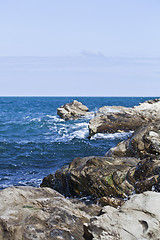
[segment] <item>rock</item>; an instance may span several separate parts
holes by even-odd
[[[145,191],[149,191],[153,190],[159,192],[160,192],[160,160],[158,159],[154,159],[147,158],[149,159],[144,159],[142,160],[138,163],[135,171],[133,177],[135,180],[135,192],[137,193],[141,193]]]
[[[116,145],[118,146],[113,147],[110,149],[108,151],[105,155],[107,157],[126,157],[127,155],[127,147],[128,149],[130,139],[122,141],[121,142]]]
[[[80,102],[79,102],[76,100],[75,99],[72,103],[68,103],[64,105],[59,108],[57,108],[57,113],[62,119],[66,120],[73,119],[77,119],[87,115],[88,114],[92,114],[90,113],[89,113],[89,109],[84,105]]]
[[[121,158],[99,157],[86,157],[84,158],[78,158],[73,160],[70,165],[57,171],[51,181],[53,188],[66,196],[71,197],[82,197],[87,196],[93,199],[104,197],[115,197],[124,198],[129,195],[134,191],[134,184],[133,175],[138,162],[137,158]],[[41,186],[49,186],[50,182],[46,184],[46,177],[43,181]]]
[[[156,99],[154,100],[150,100],[140,104],[139,106],[136,106],[132,108],[128,108],[119,106],[105,106],[99,109],[99,110],[94,118],[90,120],[89,125],[89,135],[90,137],[96,133],[112,133],[120,131],[124,131],[127,132],[131,130],[133,131],[144,124],[145,124],[152,121],[156,121],[160,120],[160,99]]]
[[[0,240],[32,240],[36,239],[59,240],[59,239],[70,240],[84,239],[83,236],[83,224],[89,221],[90,215],[85,212],[83,206],[83,211],[79,209],[79,204],[74,204],[70,201],[66,199],[60,194],[53,190],[49,188],[18,187],[12,187],[0,191],[0,203],[1,201],[0,210]],[[80,203],[81,209],[84,204]]]
[[[110,206],[117,208],[123,205],[125,201],[121,199],[115,198],[106,197],[102,197],[99,201],[99,203],[102,207],[105,206],[109,205]]]
[[[160,194],[155,192],[144,192],[146,193],[131,196],[131,199],[125,202],[123,206],[119,210],[109,206],[105,206],[102,211],[102,214],[103,215],[91,218],[89,224],[84,224],[84,232],[85,230],[84,238],[87,240],[91,239],[94,240],[126,240],[142,239],[147,240],[159,240],[160,232],[160,227],[159,229],[160,221],[160,212],[159,210]]]
[[[124,157],[136,157],[142,159],[146,157],[156,157],[156,158],[160,156],[160,121],[155,121],[157,122],[152,122],[137,129],[128,140],[120,142],[116,147],[110,149],[106,154],[106,156],[115,157],[119,156]]]
[[[90,137],[95,134],[98,133],[114,133],[120,131],[124,131],[128,132],[129,131],[134,130],[139,127],[144,123],[144,118],[143,120],[140,116],[131,114],[129,113],[118,112],[114,113],[110,113],[101,115],[97,115],[97,116],[90,120],[89,125],[89,135]]]
[[[145,119],[147,119],[151,121],[156,120],[160,120],[160,113],[159,115],[160,109],[160,98],[158,99],[150,100],[143,102],[145,103],[140,103],[139,105],[132,108],[134,112],[141,116]]]
[[[131,109],[126,107],[120,106],[104,106],[100,108],[99,107],[98,113],[97,111],[96,116],[104,115],[108,115],[110,113],[120,113],[118,112],[127,113],[132,113]]]

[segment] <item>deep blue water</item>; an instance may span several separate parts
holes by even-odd
[[[90,140],[87,138],[88,134],[88,126],[89,118],[79,120],[67,121],[66,122],[58,117],[56,113],[57,108],[66,103],[74,100],[75,99],[89,107],[90,111],[96,112],[98,108],[105,105],[109,106],[116,105],[131,107],[152,98],[140,97],[134,98],[136,97],[0,97],[0,189],[10,186],[17,185],[22,185],[39,186],[43,178],[49,174],[54,172],[59,168],[71,162],[74,158],[95,155],[103,156],[109,148],[115,146],[118,142],[127,137],[128,133],[124,134],[100,134],[95,136]]]

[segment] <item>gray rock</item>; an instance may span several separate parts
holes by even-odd
[[[135,130],[139,127],[148,122],[160,120],[160,99],[156,99],[154,100],[147,101],[143,103],[142,103],[138,106],[132,107],[134,108],[127,108],[119,106],[115,106],[109,107],[110,106],[105,106],[99,109],[99,110],[94,118],[90,120],[89,125],[89,131],[90,137],[96,133],[112,133],[120,131],[124,131],[126,132],[131,130]]]
[[[0,240],[34,240],[38,239],[57,240],[61,239],[68,240],[83,240],[83,224],[89,220],[90,216],[84,211],[80,210],[78,204],[74,204],[55,191],[49,188],[18,187],[12,187],[0,191]]]
[[[95,240],[138,240],[159,240],[160,234],[160,212],[159,210],[160,194],[155,192],[147,192],[137,195],[133,195],[130,200],[127,201],[119,210],[109,206],[105,206],[102,211],[102,215],[92,218],[91,219],[89,224],[84,224],[85,236],[84,234],[86,240],[90,239]]]
[[[87,115],[90,114],[89,111],[89,109],[84,105],[80,102],[79,102],[76,100],[75,99],[72,103],[68,103],[64,105],[59,108],[57,108],[57,113],[62,119],[66,120],[73,119],[77,119]]]

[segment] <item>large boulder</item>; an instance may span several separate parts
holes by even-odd
[[[115,157],[136,157],[142,159],[146,157],[156,157],[156,158],[160,156],[160,121],[155,121],[157,122],[152,122],[137,129],[128,140],[120,142],[117,146],[110,149],[106,154],[106,156]]]
[[[102,206],[107,205],[116,206],[120,206],[123,202],[124,199],[128,198],[131,194],[135,193],[141,193],[145,191],[150,191],[152,190],[160,192],[160,161],[157,157],[157,159],[146,158],[142,160],[136,158],[130,157],[86,157],[84,158],[77,158],[72,161],[69,166],[65,166],[59,170],[57,170],[55,174],[51,174],[44,178],[41,185],[43,187],[50,187],[65,195],[67,197],[86,197],[94,201],[98,201]]]
[[[59,108],[57,108],[57,113],[61,118],[65,120],[76,119],[80,118],[89,114],[89,110],[88,107],[87,107],[80,102],[79,102],[76,100],[72,101],[74,102],[68,103],[64,105]]]
[[[160,98],[158,99],[150,100],[143,102],[145,103],[140,103],[139,105],[132,108],[132,109],[135,113],[139,115],[145,119],[147,119],[151,121],[156,120],[160,120]]]
[[[77,158],[72,161],[69,166],[64,167],[56,172],[55,175],[50,175],[43,179],[41,186],[46,186],[51,187],[68,197],[82,197],[86,196],[95,199],[103,197],[115,197],[124,198],[129,195],[134,191],[134,182],[133,175],[135,171],[136,167],[138,163],[138,159],[134,158],[121,158],[99,157],[87,157],[83,158]]]
[[[141,239],[146,240],[159,240],[160,234],[160,213],[159,208],[160,198],[160,194],[155,192],[147,192],[137,195],[133,195],[120,209],[116,209],[110,206],[105,206],[102,211],[101,215],[96,217],[92,217],[89,224],[84,224],[84,228],[85,232],[84,238],[87,240],[127,240]]]
[[[136,106],[132,108],[128,108],[119,106],[105,106],[99,109],[99,110],[94,118],[90,120],[89,125],[89,131],[90,137],[96,133],[112,133],[120,131],[125,131],[125,132],[136,129],[144,124],[149,122],[154,121],[160,120],[160,99],[156,99],[154,100],[150,100],[140,104],[139,106]]]
[[[123,131],[127,132],[133,130],[134,130],[139,127],[144,123],[144,120],[139,116],[134,115],[129,113],[117,112],[112,112],[114,113],[109,112],[108,114],[104,115],[98,115],[89,121],[89,135],[90,137],[95,134],[98,133],[114,133],[120,131],[120,132]]]
[[[66,199],[60,194],[53,190],[49,188],[18,187],[12,187],[0,191],[0,240],[32,240],[36,239],[59,240],[59,239],[66,240],[83,240],[83,224],[89,221],[90,215],[83,211],[79,209],[79,206]]]

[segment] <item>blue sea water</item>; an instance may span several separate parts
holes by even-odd
[[[128,107],[132,107],[149,99],[155,99],[151,97],[83,97],[0,97],[0,189],[15,185],[20,185],[39,186],[43,178],[49,174],[54,172],[63,166],[70,163],[74,158],[94,155],[97,156],[103,156],[108,150],[110,148],[114,146],[123,139],[126,139],[131,133],[98,134],[93,137],[89,140],[87,137],[89,132],[88,129],[88,125],[90,118],[85,118],[77,120],[63,121],[56,113],[57,108],[66,103],[71,102],[75,99],[89,107],[90,111],[96,112],[98,108],[105,105],[110,106],[115,105],[119,105]]]

